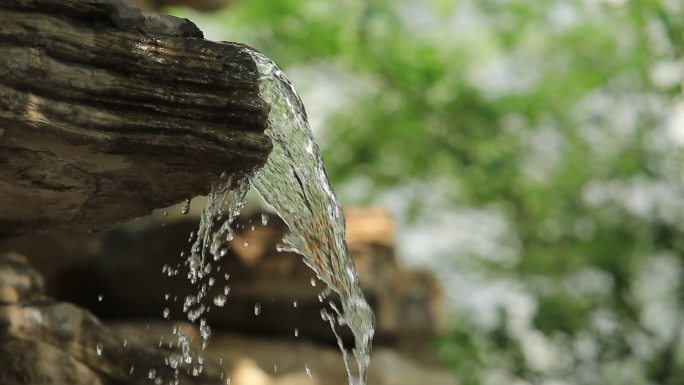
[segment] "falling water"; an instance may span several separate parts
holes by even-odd
[[[304,261],[330,289],[338,294],[342,305],[340,310],[333,302],[329,303],[335,314],[331,315],[324,309],[322,313],[323,318],[330,323],[338,339],[351,385],[364,385],[370,358],[371,343],[374,331],[374,319],[373,314],[362,293],[345,239],[345,225],[342,211],[328,180],[320,153],[310,130],[304,107],[292,83],[274,63],[261,53],[251,50],[249,52],[257,64],[260,77],[260,87],[261,97],[270,104],[269,123],[266,132],[273,142],[273,149],[264,167],[249,178],[252,184],[267,203],[271,205],[291,230],[284,240],[290,249],[304,256]],[[355,339],[353,354],[357,363],[358,375],[355,379],[348,356],[335,329],[335,323],[350,327]]]
[[[245,203],[245,196],[249,187],[248,178],[244,175],[223,176],[212,186],[207,203],[202,213],[197,233],[190,234],[190,241],[195,240],[185,262],[188,268],[188,273],[187,277],[197,290],[195,294],[186,296],[183,302],[183,311],[191,322],[199,324],[199,329],[202,340],[202,350],[206,348],[212,332],[205,316],[210,309],[212,304],[218,307],[223,307],[230,289],[227,283],[222,294],[217,295],[212,299],[206,300],[211,288],[215,283],[218,269],[212,266],[226,254],[226,244],[234,238],[234,233],[231,225]],[[180,384],[178,380],[180,367],[184,366],[194,375],[199,375],[203,369],[204,356],[200,355],[194,356],[190,347],[190,338],[178,326],[174,326],[173,334],[177,337],[176,343],[180,353],[171,356],[166,362],[174,371],[174,378],[169,384],[176,385]],[[189,201],[182,208],[182,213],[186,214],[189,209]],[[223,274],[226,282],[229,278],[229,274]],[[164,309],[164,318],[168,317],[167,309]]]
[[[271,106],[266,133],[272,141],[273,148],[264,167],[252,175],[224,178],[213,186],[188,260],[189,271],[188,278],[199,288],[197,294],[187,297],[184,309],[192,321],[200,320],[200,331],[206,343],[211,333],[203,315],[209,309],[202,300],[208,293],[207,281],[212,269],[212,262],[220,259],[226,252],[222,249],[234,236],[230,225],[243,206],[249,180],[266,202],[273,207],[291,231],[284,239],[285,249],[302,254],[305,262],[328,287],[319,298],[323,299],[332,291],[339,295],[341,307],[331,300],[327,302],[332,312],[322,309],[321,317],[330,324],[342,351],[350,385],[365,385],[374,328],[374,316],[362,293],[345,239],[345,225],[342,211],[329,183],[317,145],[313,139],[302,103],[293,85],[281,70],[263,54],[244,47],[257,64],[261,97]],[[347,325],[354,335],[355,347],[352,352],[356,362],[356,372],[335,327]],[[191,357],[184,355],[185,362],[192,361]]]

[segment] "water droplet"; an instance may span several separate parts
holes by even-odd
[[[269,218],[270,217],[266,214],[261,214],[261,222],[263,226],[266,226],[268,222]]]
[[[123,340],[122,346],[125,348],[127,345],[127,340]]]
[[[316,284],[316,280],[315,278],[311,278],[310,283],[312,287],[316,287],[317,283]]]
[[[207,342],[211,335],[211,329],[207,324],[205,319],[203,317],[200,322],[200,333],[203,339],[203,346]],[[198,364],[202,364],[203,360],[202,356],[198,357]]]
[[[251,225],[251,231],[255,231],[255,225]]]
[[[189,259],[189,267],[191,271],[196,271],[199,267],[201,263],[201,259],[199,254],[195,254],[193,253],[191,257]]]
[[[102,355],[103,345],[102,343],[97,343],[96,348],[96,353],[99,357],[100,356]]]
[[[98,302],[102,302],[103,300],[103,295],[101,294],[99,295],[98,296]]]
[[[294,335],[295,337],[299,337],[299,332],[298,328],[295,328],[294,331]]]
[[[312,374],[311,370],[308,365],[309,364],[305,364],[305,368],[306,374],[308,378],[312,378]]]
[[[227,248],[222,248],[219,253],[220,256],[223,257],[227,254],[228,250]]]
[[[297,301],[293,301],[293,307],[296,308],[298,307],[298,302]]]
[[[190,209],[191,200],[190,199],[186,199],[181,209],[181,214],[183,214],[184,215],[189,213]],[[192,235],[191,236],[192,238]]]
[[[260,303],[256,303],[254,306],[254,314],[258,316],[259,315],[261,314],[261,305]]]
[[[163,214],[164,216],[168,216],[168,212],[166,211],[164,211]]]
[[[177,357],[173,355],[168,358],[167,363],[171,368],[175,369],[178,367],[179,363],[179,361]]]
[[[148,378],[150,379],[154,379],[156,376],[156,370],[154,369],[150,369],[148,372]]]
[[[134,367],[133,365],[130,367],[129,374],[132,375],[134,371]]]
[[[229,294],[230,290],[230,286],[226,285],[224,288],[224,294],[227,295]]]
[[[215,278],[214,277],[210,277],[208,283],[208,284],[210,287],[214,285],[215,281]]]
[[[227,299],[225,295],[218,295],[216,296],[215,296],[213,301],[216,306],[223,307]]]
[[[249,246],[249,242],[248,241],[244,241],[243,245],[244,247],[248,247]]]
[[[170,310],[167,306],[167,308],[164,308],[163,312],[163,316],[165,319],[169,319],[168,318],[170,314]]]

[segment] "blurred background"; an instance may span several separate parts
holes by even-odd
[[[334,188],[346,210],[350,245],[366,292],[378,315],[378,336],[369,384],[554,385],[684,385],[684,114],[684,2],[677,0],[206,0],[144,0],[142,6],[193,20],[209,39],[243,42],[263,52],[283,68],[300,92]],[[307,271],[296,255],[278,256],[274,250],[285,229],[275,217],[261,229],[258,208],[242,217],[242,228],[235,249],[225,267],[234,276],[224,312],[208,320],[219,336],[209,345],[223,350],[217,357],[231,356],[235,367],[247,373],[243,383],[234,369],[234,384],[343,384],[346,378],[331,333],[318,317],[319,305]],[[159,273],[160,266],[186,246],[187,233],[194,230],[201,204],[193,199],[191,220],[178,220],[179,207],[128,224],[95,241],[85,236],[67,241],[68,247],[48,246],[48,253],[85,256],[59,259],[79,261],[57,277],[50,263],[41,263],[50,295],[86,306],[104,319],[161,317],[165,294],[177,287]],[[41,260],[37,246],[55,245],[48,239],[28,238],[5,246]],[[252,314],[255,302],[264,307],[260,318]],[[141,322],[136,332],[150,329],[150,321]],[[303,359],[315,374],[306,379]],[[315,377],[328,369],[335,375]],[[160,341],[157,330],[150,341]]]
[[[684,196],[682,156],[684,141],[684,3],[674,0],[561,0],[557,1],[473,0],[376,0],[370,1],[242,0],[206,14],[176,5],[170,12],[195,21],[209,39],[245,42],[268,55],[283,68],[299,89],[335,189],[343,205],[372,205],[387,209],[395,220],[397,253],[402,263],[431,270],[441,283],[447,316],[446,332],[433,340],[433,348],[462,384],[684,384]]]

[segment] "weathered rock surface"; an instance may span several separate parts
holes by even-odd
[[[236,1],[237,0],[132,0],[130,1],[148,10],[158,10],[168,6],[186,6],[201,11],[212,11],[217,10],[227,5]]]
[[[46,234],[40,238],[28,237],[8,242],[4,247],[20,251],[35,258],[37,267],[46,264],[47,286],[51,295],[80,304],[107,318],[132,318],[161,317],[162,309],[169,307],[172,319],[186,319],[180,308],[184,297],[197,291],[189,285],[185,277],[187,270],[180,255],[183,249],[187,254],[189,234],[198,228],[195,219],[174,220],[162,226],[154,222],[135,222],[111,231],[103,237],[86,238],[82,235],[60,239],[56,234]],[[322,321],[319,314],[322,306],[317,296],[324,287],[320,281],[315,288],[310,283],[314,275],[297,254],[277,251],[277,247],[286,231],[286,226],[276,215],[269,215],[267,225],[262,224],[262,212],[241,218],[237,226],[236,237],[226,255],[214,268],[220,270],[210,296],[222,294],[227,286],[230,290],[225,307],[213,307],[206,317],[214,328],[264,335],[291,336],[295,327],[304,338],[333,343],[334,339],[328,324]],[[442,326],[439,288],[433,278],[424,272],[399,268],[394,256],[392,223],[386,212],[378,209],[356,209],[346,210],[349,233],[348,241],[363,289],[376,313],[376,343],[395,347],[419,357],[430,357],[424,341],[438,333]],[[161,271],[164,265],[179,271],[178,275],[169,277]],[[262,313],[255,317],[254,306],[258,303]],[[62,270],[58,269],[56,261],[65,261]],[[342,329],[343,338],[349,339],[351,335]],[[226,281],[224,274],[231,276]]]
[[[9,252],[0,253],[0,303],[5,304],[16,304],[22,301],[34,300],[43,296],[44,288],[44,279],[38,272],[29,265],[27,258],[17,253]]]
[[[272,144],[264,133],[269,107],[259,96],[257,66],[241,44],[205,41],[196,26],[187,20],[142,11],[121,0],[1,0],[0,6],[0,99],[0,239],[37,229],[58,227],[83,231],[103,229],[119,222],[148,214],[152,209],[164,207],[207,192],[211,182],[224,172],[231,174],[245,173],[265,163]]]
[[[326,385],[348,385],[341,353],[337,347],[313,342],[301,337],[275,337],[249,336],[219,331],[213,336],[204,355],[206,362],[217,364],[223,371],[225,379],[230,379],[230,385],[296,385],[303,384]],[[368,384],[377,385],[456,385],[455,375],[438,366],[421,363],[414,358],[385,347],[379,347],[374,350],[368,377]],[[132,340],[140,340],[155,345],[167,339],[171,323],[138,321],[118,323],[114,327],[117,332],[122,333]],[[186,326],[186,334],[198,336],[191,328]]]
[[[122,384],[149,384],[151,373],[156,378],[170,380],[174,378],[174,370],[166,363],[169,358],[178,354],[177,350],[147,344],[134,340],[126,340],[105,326],[89,312],[71,304],[56,301],[42,296],[39,276],[25,261],[15,255],[2,254],[0,258],[0,286],[13,288],[18,295],[17,301],[0,302],[0,385],[86,384],[91,385]],[[189,375],[186,368],[179,370],[178,377],[184,384],[217,384],[220,380],[220,372],[215,365],[208,363],[198,376]]]
[[[45,280],[28,265],[27,259],[15,253],[0,258],[0,362],[7,362],[7,371],[0,370],[0,384],[46,384],[50,383],[87,384],[150,384],[149,370],[154,369],[157,377],[169,378],[173,374],[165,362],[174,352],[174,326],[183,330],[195,349],[200,349],[201,339],[195,325],[189,323],[179,308],[184,296],[196,292],[185,279],[180,251],[187,250],[189,233],[198,227],[195,219],[160,215],[164,225],[154,220],[138,220],[119,227],[104,235],[56,232],[27,236],[9,241],[2,247],[27,253],[45,275]],[[274,215],[268,216],[266,226],[261,212],[240,218],[229,253],[213,268],[220,269],[213,293],[222,293],[226,285],[231,286],[225,307],[213,306],[208,315],[213,337],[203,355],[206,365],[201,377],[193,377],[181,371],[183,384],[220,384],[230,378],[230,385],[297,385],[301,384],[342,385],[347,383],[342,357],[332,338],[329,325],[320,319],[321,304],[317,297],[323,285],[313,287],[310,282],[314,275],[295,253],[277,252],[276,248],[286,230],[285,225]],[[426,342],[440,330],[439,291],[433,279],[425,273],[398,267],[394,255],[392,221],[382,209],[346,209],[349,243],[362,285],[377,314],[377,338],[369,374],[369,385],[456,385],[452,374],[436,366]],[[105,319],[104,325],[89,312],[71,304],[56,302],[43,296],[42,287],[55,297],[75,302]],[[171,278],[162,273],[164,264],[181,272]],[[171,309],[170,321],[161,316],[165,306]],[[253,310],[257,302],[262,311],[257,316]],[[102,355],[97,355],[97,345],[102,345]]]
[[[295,385],[302,384],[325,385],[348,385],[347,378],[340,352],[336,347],[319,345],[300,339],[282,339],[249,337],[227,334],[219,334],[213,338],[206,353],[211,360],[222,359],[231,374],[232,385]],[[453,385],[457,384],[453,374],[438,367],[423,364],[392,349],[380,347],[374,350],[368,376],[368,384],[377,385]],[[307,367],[310,372],[310,378],[307,372]]]

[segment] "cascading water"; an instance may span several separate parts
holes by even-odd
[[[370,358],[371,343],[374,331],[374,319],[373,314],[362,293],[356,272],[350,257],[345,238],[345,225],[342,211],[329,183],[318,148],[311,134],[304,107],[293,85],[281,70],[269,59],[261,53],[250,50],[260,75],[260,90],[262,98],[270,104],[269,123],[266,133],[272,140],[274,146],[265,166],[250,178],[252,184],[267,203],[271,205],[291,230],[284,241],[295,251],[304,256],[304,261],[330,289],[339,295],[342,306],[341,312],[331,301],[335,316],[323,312],[324,319],[328,320],[335,332],[335,321],[350,328],[355,338],[354,356],[358,367],[358,376],[355,380],[346,351],[338,338],[351,385],[364,385]]]
[[[330,186],[317,145],[313,139],[302,103],[293,85],[281,70],[266,56],[249,48],[244,47],[257,64],[261,96],[271,107],[266,132],[274,146],[263,168],[249,176],[234,176],[213,186],[188,260],[189,271],[188,278],[199,288],[197,294],[186,298],[184,309],[192,321],[200,320],[200,328],[205,344],[211,333],[203,315],[209,307],[202,304],[214,279],[210,276],[213,261],[221,259],[225,252],[222,247],[234,237],[230,225],[243,206],[249,180],[266,202],[273,207],[291,231],[284,240],[287,249],[302,254],[305,262],[327,286],[324,296],[331,291],[338,294],[341,308],[331,299],[328,303],[333,312],[323,309],[320,315],[330,324],[342,351],[350,385],[365,385],[374,329],[374,315],[363,295],[345,240],[345,224],[341,208]],[[335,328],[345,324],[354,334],[355,346],[352,352],[356,362],[356,374],[348,354]],[[180,359],[186,363],[193,362],[192,358],[186,352]],[[179,334],[179,344],[186,338]]]

